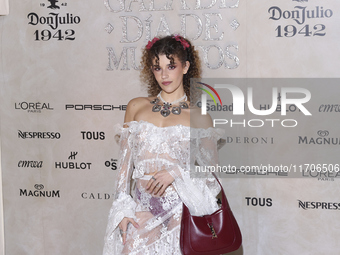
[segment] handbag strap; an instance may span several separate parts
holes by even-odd
[[[214,176],[221,188],[222,202],[222,207],[227,206],[229,208],[230,208],[229,205],[228,201],[224,192],[224,190],[218,178],[214,172],[212,172],[210,173]]]

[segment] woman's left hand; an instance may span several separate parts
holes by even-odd
[[[164,193],[165,189],[174,181],[174,179],[169,173],[167,170],[162,170],[153,175],[153,176],[149,181],[147,184],[146,189],[151,195],[152,192],[155,196],[156,195],[158,194],[160,196]]]

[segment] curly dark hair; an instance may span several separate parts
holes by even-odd
[[[201,78],[201,64],[198,52],[199,51],[195,50],[190,41],[178,35],[171,35],[160,38],[155,38],[151,41],[149,41],[148,45],[144,48],[142,53],[141,68],[140,77],[142,82],[147,85],[148,92],[149,96],[157,96],[161,89],[156,80],[153,73],[151,68],[153,64],[152,62],[156,57],[156,61],[160,60],[159,59],[159,55],[166,55],[172,65],[176,56],[184,65],[186,61],[189,61],[190,65],[188,72],[183,76],[183,81],[184,91],[190,99],[190,78]]]

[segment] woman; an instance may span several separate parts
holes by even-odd
[[[212,122],[209,115],[200,115],[200,109],[189,108],[190,84],[190,78],[199,78],[201,73],[199,57],[197,52],[188,40],[178,35],[160,38],[155,38],[147,44],[143,52],[141,77],[148,85],[150,97],[143,97],[132,99],[128,104],[126,112],[124,128],[120,128],[120,157],[118,165],[119,171],[115,199],[110,211],[105,241],[104,255],[121,254],[181,254],[179,243],[180,226],[183,202],[193,215],[209,214],[217,210],[216,196],[220,190],[215,178],[205,173],[201,173],[194,178],[192,172],[195,168],[194,163],[201,165],[217,165],[217,141],[220,137],[218,131],[212,128]],[[135,181],[135,188],[130,185],[131,179]]]

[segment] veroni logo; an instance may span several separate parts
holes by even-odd
[[[237,136],[235,137],[227,136],[226,139],[225,138],[227,144],[266,144],[274,144],[274,137],[268,137],[250,136],[243,136],[245,137]]]

